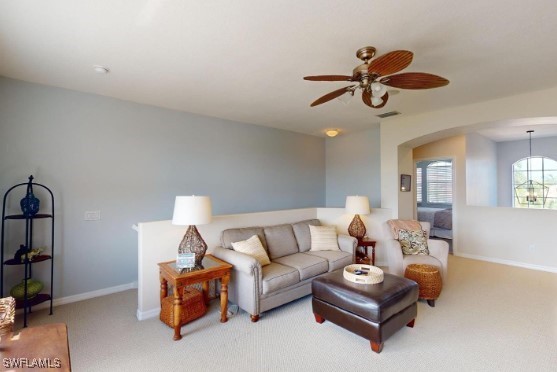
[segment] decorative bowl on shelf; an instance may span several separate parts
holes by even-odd
[[[42,282],[34,279],[27,279],[27,299],[31,299],[35,297],[43,289],[44,285]],[[11,296],[18,300],[23,300],[25,292],[25,280],[22,280],[22,282],[14,286],[10,291]]]

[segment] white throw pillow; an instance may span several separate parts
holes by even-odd
[[[338,243],[337,235],[335,226],[317,226],[309,225],[311,241],[310,251],[336,251],[340,250]]]
[[[231,244],[234,250],[251,256],[258,260],[262,266],[270,264],[271,262],[258,236],[254,235],[247,240],[236,242],[232,242]]]

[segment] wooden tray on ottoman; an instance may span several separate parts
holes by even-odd
[[[198,290],[194,288],[184,288],[183,303],[181,312],[180,327],[206,314],[207,310],[202,293]],[[172,328],[174,328],[173,324],[174,310],[173,296],[169,296],[162,299],[161,304],[160,320]]]

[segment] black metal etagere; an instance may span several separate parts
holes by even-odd
[[[53,283],[54,261],[54,197],[52,191],[44,185],[33,182],[33,176],[31,175],[28,182],[15,185],[5,192],[3,199],[0,260],[0,297],[4,297],[4,282],[5,266],[17,265],[24,266],[24,296],[22,300],[16,300],[16,308],[23,308],[24,322],[24,327],[27,327],[27,316],[33,306],[50,300],[50,316],[53,312]],[[50,197],[50,213],[26,213],[24,210],[22,214],[6,214],[8,197],[13,196],[12,191],[20,190],[19,187],[26,187],[27,195],[33,195],[33,187],[39,187],[47,191]],[[15,257],[5,260],[6,248],[6,229],[9,220],[16,220],[25,221],[25,256],[23,261]],[[42,254],[29,258],[28,254],[33,248],[33,224],[36,219],[50,219],[51,223],[50,246],[50,254]],[[45,261],[50,261],[50,294],[46,293],[40,293],[29,299],[27,281],[33,277],[33,264]]]

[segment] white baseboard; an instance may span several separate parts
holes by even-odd
[[[55,298],[53,301],[53,305],[54,307],[62,305],[85,300],[93,298],[107,295],[120,292],[138,287],[137,281],[129,283],[112,287],[88,292],[70,296],[59,298]],[[50,302],[48,301],[32,307],[33,310],[37,310],[49,308]],[[21,308],[19,311],[23,311]]]
[[[502,259],[469,254],[463,253],[459,253],[455,252],[454,255],[456,256],[473,259],[490,262],[519,267],[535,270],[548,272],[557,273],[557,267],[551,267],[532,264],[524,263],[516,261]]]
[[[145,311],[140,311],[138,308],[136,314],[138,320],[140,320],[140,321],[152,318],[158,317],[160,313],[160,308],[157,308],[153,309]]]

